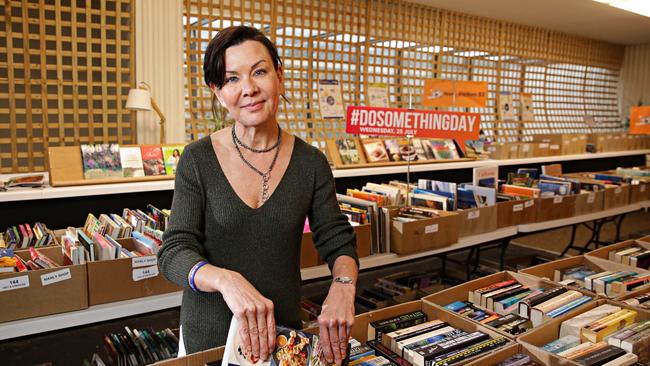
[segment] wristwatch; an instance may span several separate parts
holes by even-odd
[[[345,276],[339,276],[341,277],[336,277],[333,279],[333,283],[334,282],[345,284],[353,284],[353,280],[351,277]]]

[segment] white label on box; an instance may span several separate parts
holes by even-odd
[[[533,206],[535,201],[531,199],[532,200],[527,200],[524,204],[526,208],[532,207]]]
[[[154,277],[155,277],[159,274],[157,265],[152,266],[133,269],[132,278],[133,276],[133,281],[138,281],[149,278]]]
[[[510,147],[510,151],[512,152],[516,152],[518,149],[517,145],[514,145]]]
[[[476,219],[480,217],[480,212],[481,211],[477,210],[468,213],[468,219],[471,220]]]
[[[557,204],[562,203],[563,199],[563,196],[554,196],[553,202],[555,203],[553,204]]]
[[[617,187],[615,190],[615,194],[620,194],[622,192],[622,188],[621,187]]]
[[[522,204],[515,204],[517,205],[513,205],[513,212],[516,212],[523,211],[524,207],[524,205]]]
[[[41,275],[42,286],[46,286],[55,283],[71,279],[71,273],[69,268],[67,268],[62,270],[56,271]]]
[[[527,152],[530,151],[530,145],[524,144],[526,145],[522,145],[522,150],[523,152]]]
[[[646,186],[647,185],[644,184],[640,185],[639,190],[641,192],[645,192],[646,188]]]
[[[0,292],[29,287],[29,278],[28,274],[23,276],[15,277],[7,279],[0,280]]]
[[[497,150],[497,148],[495,147],[488,147],[488,151],[491,152],[496,152]]]
[[[553,150],[558,150],[560,149],[560,145],[554,144],[552,145],[550,145],[550,149]]]
[[[433,233],[438,232],[438,224],[433,224],[425,226],[425,234]]]
[[[132,258],[132,268],[135,268],[147,266],[157,265],[157,258],[154,254],[153,256],[148,256],[136,257]]]
[[[538,146],[539,148],[544,149],[549,148],[549,143],[540,143]]]
[[[591,192],[593,193],[589,193],[587,199],[587,203],[589,203],[590,204],[595,202],[595,193]]]

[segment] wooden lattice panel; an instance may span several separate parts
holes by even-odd
[[[0,3],[0,172],[5,173],[29,171],[42,171],[47,169],[46,152],[48,146],[74,145],[98,142],[133,143],[135,139],[135,114],[123,108],[134,77],[134,54],[133,5],[131,0],[79,1],[75,0],[7,1]]]
[[[336,79],[341,82],[345,105],[366,104],[368,84],[381,83],[387,84],[390,106],[407,108],[412,97],[413,108],[422,108],[421,101],[424,80],[429,78],[480,81],[488,81],[488,100],[486,108],[438,108],[446,110],[475,112],[482,115],[482,128],[488,137],[501,141],[531,140],[535,134],[621,130],[615,90],[623,54],[623,47],[572,36],[557,32],[459,13],[396,0],[334,1],[298,0],[252,1],[230,0],[185,0],[186,30],[187,135],[189,141],[214,131],[209,92],[203,85],[201,66],[205,46],[219,28],[235,24],[253,25],[264,31],[277,45],[285,64],[285,88],[291,103],[282,105],[279,119],[282,127],[319,147],[324,147],[324,139],[344,136],[345,120],[321,118],[318,104],[317,87],[319,79]],[[501,92],[510,92],[516,112],[520,107],[520,92],[532,93],[535,121],[500,121],[498,115],[498,97]],[[596,125],[592,130],[584,122],[585,113],[595,116]]]

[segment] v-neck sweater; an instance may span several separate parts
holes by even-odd
[[[189,288],[188,275],[192,267],[203,260],[213,265],[240,273],[263,295],[274,303],[276,324],[300,328],[300,249],[305,218],[308,217],[316,249],[331,269],[338,256],[349,256],[357,260],[355,234],[346,217],[341,213],[336,199],[334,177],[323,153],[296,137],[289,164],[277,187],[266,202],[258,208],[249,207],[236,193],[221,168],[209,135],[186,146],[177,167],[171,214],[158,256],[160,271],[166,278],[184,288],[180,315],[185,347],[189,354],[225,344],[232,314],[220,293],[198,293]]]

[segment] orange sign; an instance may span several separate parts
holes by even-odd
[[[422,104],[426,106],[439,107],[485,107],[487,100],[488,82],[461,81],[449,80],[427,79],[424,84],[424,94],[422,100]]]
[[[632,134],[650,134],[650,106],[642,106],[638,107],[632,107],[631,111],[631,115],[629,133]]]

